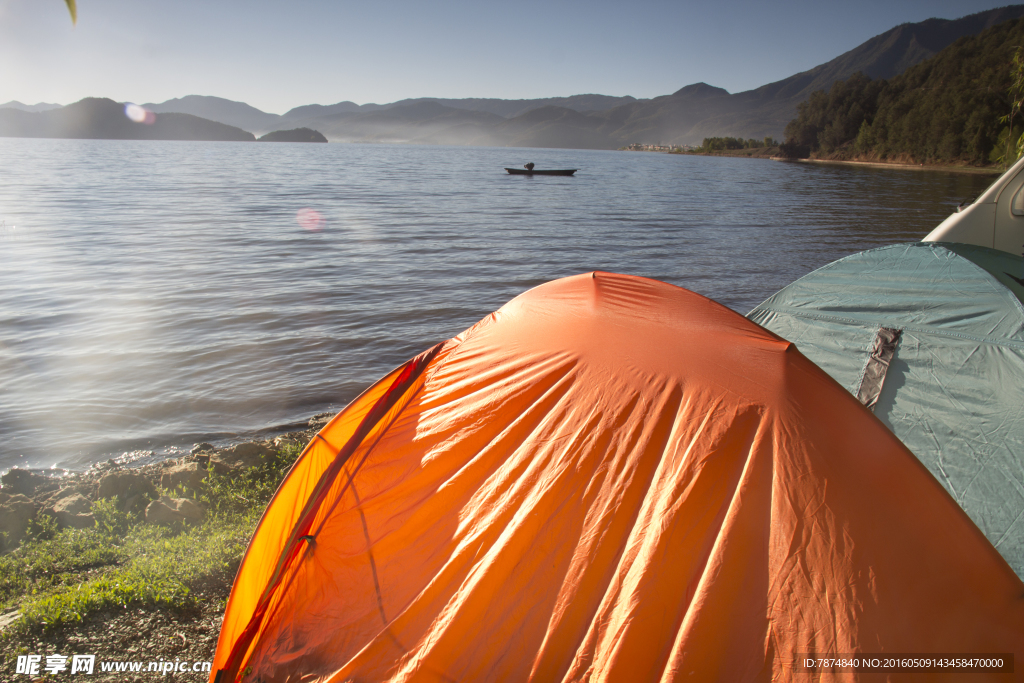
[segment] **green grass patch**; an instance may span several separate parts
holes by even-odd
[[[148,525],[138,525],[126,536],[120,549],[125,561],[93,578],[45,591],[22,602],[23,618],[17,623],[24,628],[39,626],[46,627],[72,621],[79,621],[91,612],[105,608],[144,605],[178,608],[191,607],[195,591],[205,585],[229,585],[255,526],[254,517],[231,520],[215,520],[180,532],[170,529]]]
[[[300,451],[297,447],[288,447],[263,458],[257,466],[225,475],[210,471],[201,490],[191,493],[208,509],[204,522],[191,526],[159,526],[143,523],[139,517],[120,510],[116,500],[101,500],[92,505],[97,524],[91,529],[57,531],[50,521],[41,520],[33,531],[33,537],[17,550],[0,558],[0,606],[19,608],[24,616],[8,629],[12,635],[80,621],[92,612],[113,607],[146,606],[185,608],[192,606],[197,592],[209,587],[225,589],[230,585],[260,516]]]
[[[118,548],[110,546],[102,537],[80,530],[66,530],[50,541],[32,542],[23,547],[21,552],[0,558],[0,605],[4,608],[15,605],[22,599],[54,587],[76,582],[83,571],[96,567],[106,566],[118,563],[122,559]]]

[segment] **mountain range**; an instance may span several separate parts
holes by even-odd
[[[252,141],[253,134],[233,126],[183,113],[169,113],[161,115],[149,123],[133,121],[126,116],[125,105],[105,98],[86,98],[76,103],[55,109],[33,112],[15,108],[0,108],[0,136],[8,137],[74,138],[83,139]]]
[[[362,114],[430,103],[462,111],[490,113],[502,119],[514,117],[531,110],[546,106],[559,106],[581,112],[594,112],[637,101],[632,97],[616,97],[592,94],[574,96],[525,100],[511,100],[478,98],[456,99],[423,98],[407,99],[387,104],[369,104],[361,105],[348,101],[327,105],[312,104],[294,108],[282,115],[267,113],[247,104],[216,97],[192,95],[159,103],[148,103],[141,105],[155,113],[182,112],[217,121],[248,130],[258,135],[301,123],[337,115]],[[389,119],[389,115],[383,115],[384,121]]]
[[[53,109],[58,109],[62,107],[62,105],[49,103],[38,103],[34,105],[27,105],[15,100],[13,100],[6,103],[0,104],[0,109],[8,108],[31,112],[36,112],[45,111]]]
[[[955,20],[933,19],[898,26],[817,67],[749,91],[734,94],[705,83],[692,84],[668,95],[643,100],[594,94],[529,100],[416,98],[385,104],[357,104],[345,101],[330,105],[313,104],[297,107],[281,115],[267,113],[242,102],[197,95],[142,105],[162,119],[171,114],[185,114],[231,126],[259,135],[284,128],[309,128],[319,131],[331,141],[613,149],[632,143],[676,145],[697,145],[706,137],[782,138],[786,124],[796,116],[797,106],[812,94],[860,71],[871,78],[890,78],[931,57],[959,39],[1011,19],[1024,16],[1024,4],[981,12]],[[14,102],[0,106],[0,115],[9,110],[31,111],[32,107]],[[34,116],[53,116],[53,110],[40,112]],[[48,108],[52,105],[32,105],[37,108]]]

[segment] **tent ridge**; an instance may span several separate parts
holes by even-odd
[[[940,254],[947,260],[953,257],[959,257],[966,261],[982,275],[983,279],[987,279],[1004,288],[1004,283],[993,273],[966,255],[968,253],[988,252],[993,250],[984,247],[959,243],[913,242],[884,246],[851,254],[817,268],[794,281],[785,289],[806,281],[814,281],[816,276],[839,267],[848,261],[862,258],[866,255],[880,252],[900,250],[901,255],[895,258],[906,257],[913,249],[925,249],[938,259]],[[747,316],[757,310],[765,310],[771,308],[770,304],[784,289],[770,296],[749,312]],[[1024,317],[1024,303],[1015,295],[1010,297],[1019,313]]]

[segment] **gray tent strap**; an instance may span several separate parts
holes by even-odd
[[[856,398],[865,406],[873,411],[881,393],[886,374],[903,330],[881,327],[875,337],[871,354],[864,369]]]

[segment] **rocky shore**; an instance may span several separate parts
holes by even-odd
[[[190,671],[146,672],[151,662],[163,666],[211,662],[225,604],[238,563],[261,512],[295,458],[334,413],[315,415],[304,430],[221,448],[199,443],[184,457],[135,468],[107,461],[83,473],[54,477],[14,468],[0,478],[0,651],[0,680],[62,680],[69,675],[72,655],[94,655],[95,667],[91,680],[142,681],[159,674],[162,680],[205,680],[208,674]],[[155,591],[144,585],[123,589],[136,565],[144,578],[166,548],[164,575],[156,571],[151,582],[172,584]],[[198,569],[182,566],[180,577],[175,575],[176,553],[212,559],[197,561]],[[29,656],[40,656],[37,677],[18,675],[18,656],[25,667]],[[66,670],[48,674],[44,670],[48,656],[67,657]],[[141,663],[142,671],[100,671],[120,663]],[[77,592],[97,595],[96,599],[75,602]]]
[[[982,166],[912,163],[897,161],[837,159],[831,158],[818,158],[792,159],[780,157],[772,157],[773,160],[801,163],[829,165],[841,165],[866,168],[893,169],[920,171],[940,171],[958,173],[988,175],[999,175],[1006,169],[998,165]]]

